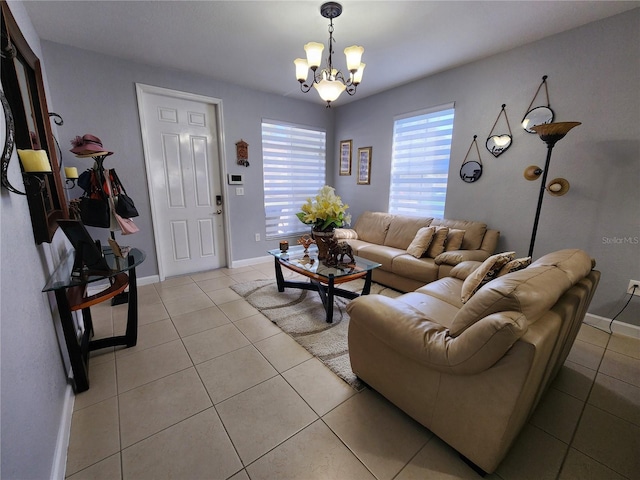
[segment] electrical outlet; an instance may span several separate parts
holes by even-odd
[[[255,236],[255,241],[258,242],[260,241],[260,237],[261,238],[259,233],[256,233]]]
[[[640,296],[640,281],[636,280],[630,280],[629,283],[627,290],[628,295],[633,293],[633,295]],[[636,286],[635,291],[634,293],[634,286]]]

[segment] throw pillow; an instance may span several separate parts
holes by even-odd
[[[449,231],[449,227],[436,227],[435,233],[426,254],[429,258],[434,258],[445,251],[445,243]]]
[[[502,267],[515,258],[515,252],[506,252],[494,255],[488,258],[471,274],[463,281],[461,300],[464,304],[484,285],[495,278]]]
[[[417,258],[421,258],[431,243],[435,232],[435,227],[421,227],[416,234],[416,235],[411,243],[407,249],[407,253]]]
[[[529,266],[532,261],[532,257],[524,257],[516,259],[510,261],[501,268],[497,275],[499,277],[525,268]]]
[[[450,229],[446,240],[445,247],[445,251],[450,251],[459,250],[462,244],[465,232],[464,230],[456,229]]]

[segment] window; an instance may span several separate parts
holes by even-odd
[[[307,198],[314,197],[325,183],[326,149],[326,132],[310,128],[270,121],[262,121],[262,139],[265,217],[267,239],[290,236],[302,233],[308,233],[309,227],[300,222],[296,215]]]
[[[443,218],[444,214],[451,146],[454,115],[454,104],[448,104],[423,111],[395,117],[394,124],[390,191],[389,200],[389,213],[428,217]]]

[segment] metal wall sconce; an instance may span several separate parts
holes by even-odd
[[[544,170],[536,166],[530,166],[525,169],[524,176],[526,179],[531,181],[536,179],[542,174],[542,179],[534,223],[531,238],[528,256],[532,256],[534,248],[541,208],[545,190],[555,196],[561,196],[565,194],[569,191],[569,182],[565,179],[561,178],[557,178],[551,181],[548,187],[546,187],[546,182],[552,151],[556,143],[561,139],[573,128],[581,124],[581,122],[559,122],[538,125],[531,127],[547,145],[548,150]]]

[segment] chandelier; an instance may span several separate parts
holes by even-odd
[[[358,86],[361,81],[365,64],[360,61],[364,50],[362,46],[352,46],[345,48],[344,52],[346,57],[347,67],[349,74],[347,79],[342,72],[334,68],[332,63],[333,45],[333,19],[338,17],[342,12],[342,6],[336,2],[328,2],[321,5],[320,12],[323,17],[330,19],[329,30],[328,56],[325,68],[319,69],[322,61],[323,44],[315,42],[307,43],[304,47],[307,59],[299,58],[294,61],[296,68],[296,77],[300,84],[301,90],[305,93],[309,92],[312,86],[317,90],[322,100],[327,101],[327,108],[330,108],[331,102],[336,100],[344,90],[350,95],[354,95]],[[312,72],[312,79],[307,82],[309,68]]]

